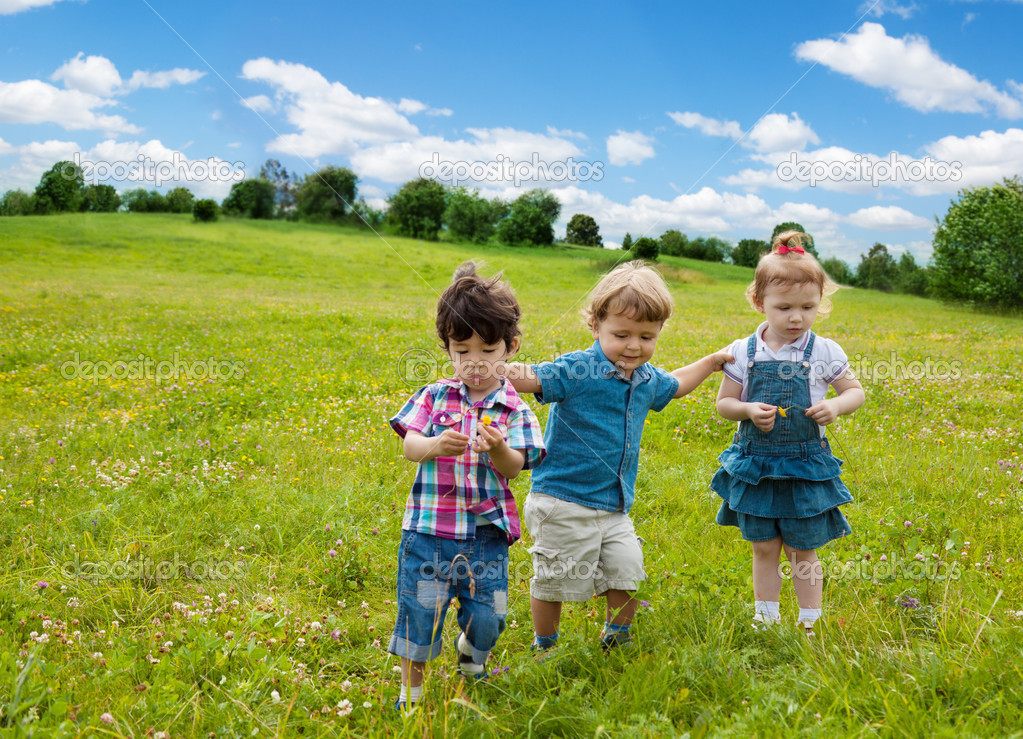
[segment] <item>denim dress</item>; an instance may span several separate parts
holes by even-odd
[[[711,487],[723,500],[716,518],[718,524],[738,527],[747,541],[766,541],[780,535],[787,545],[799,549],[814,549],[851,532],[851,528],[838,506],[853,501],[849,490],[840,479],[842,461],[833,456],[827,439],[821,436],[818,424],[804,413],[810,406],[810,358],[816,336],[811,332],[801,361],[755,361],[756,335],[750,337],[748,343],[747,401],[771,404],[788,411],[784,417],[779,412],[771,432],[762,432],[750,421],[741,421],[731,446],[718,457],[721,467],[712,479]]]

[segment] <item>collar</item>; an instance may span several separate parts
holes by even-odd
[[[459,380],[452,378],[440,379],[436,384],[452,389],[457,389],[461,402],[470,407],[492,408],[496,405],[502,405],[511,410],[516,410],[518,397],[513,386],[502,376],[500,387],[481,400],[475,402],[470,399],[467,387]]]
[[[611,361],[606,357],[601,348],[598,341],[595,340],[591,348],[597,360],[599,369],[602,376],[606,378],[613,378],[615,377],[631,384],[635,384],[647,381],[653,375],[649,367],[649,363],[645,363],[633,370],[633,376],[631,380],[625,377]]]
[[[783,345],[777,352],[770,350],[763,339],[763,335],[768,326],[768,322],[764,320],[756,330],[756,349],[758,352],[762,350],[767,351],[776,356],[782,352],[791,351],[804,352],[809,339],[811,329],[807,330],[793,341]]]

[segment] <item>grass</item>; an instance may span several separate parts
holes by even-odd
[[[559,658],[536,662],[529,655],[528,538],[512,548],[509,623],[490,664],[503,670],[484,685],[465,687],[454,675],[453,620],[446,625],[444,656],[432,663],[424,705],[404,722],[391,708],[400,681],[385,650],[396,612],[393,591],[401,515],[414,471],[385,423],[412,391],[444,366],[432,329],[435,300],[462,259],[480,256],[512,282],[524,309],[522,359],[536,362],[591,343],[578,314],[588,289],[618,255],[583,248],[533,249],[435,244],[316,226],[238,221],[196,225],[188,217],[115,214],[0,219],[0,582],[0,726],[21,735],[305,735],[629,736],[674,735],[1020,735],[1023,727],[1020,431],[1017,371],[1021,318],[975,313],[912,297],[843,289],[817,332],[841,343],[864,379],[868,404],[831,431],[856,501],[846,508],[855,533],[824,548],[826,618],[813,643],[788,627],[763,636],[749,632],[750,552],[734,532],[713,524],[717,503],[707,484],[735,427],[715,417],[713,380],[647,420],[633,519],[645,541],[646,571],[635,651],[605,657],[596,647],[603,601],[566,607]],[[662,266],[678,308],[660,340],[655,361],[671,369],[750,333],[759,321],[741,296],[752,270],[666,258]],[[786,584],[782,615],[794,621],[795,600]],[[529,487],[526,475],[513,484],[521,504]],[[192,373],[169,378],[162,361]]]

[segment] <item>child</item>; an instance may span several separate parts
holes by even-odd
[[[866,401],[862,387],[850,371],[845,353],[835,342],[817,336],[810,330],[818,314],[825,318],[832,308],[828,296],[838,289],[814,257],[803,249],[804,234],[791,230],[775,238],[771,252],[761,258],[746,293],[749,303],[766,318],[753,335],[730,345],[736,361],[725,366],[717,401],[719,415],[740,422],[733,444],[718,457],[721,465],[710,486],[723,498],[716,520],[718,524],[738,527],[744,539],[753,544],[754,626],[760,628],[780,622],[779,597],[782,581],[779,564],[782,548],[792,566],[801,624],[810,636],[821,613],[823,574],[815,549],[852,531],[838,506],[853,500],[840,478],[840,462],[832,454],[823,429],[840,415],[851,414]],[[837,390],[837,397],[825,399],[829,384]]]
[[[420,699],[424,665],[442,651],[441,629],[450,599],[458,597],[457,621],[462,630],[457,640],[459,668],[464,676],[485,677],[485,662],[505,624],[507,609],[508,548],[520,535],[519,514],[507,481],[539,463],[544,454],[537,417],[497,372],[499,366],[518,351],[520,308],[509,286],[497,276],[487,279],[478,276],[473,262],[461,266],[438,302],[436,330],[454,367],[454,377],[420,388],[389,423],[403,439],[404,456],[419,466],[406,507],[398,563],[398,616],[388,651],[401,657],[402,685],[396,708],[411,708]]]
[[[545,434],[548,456],[533,474],[531,489],[524,506],[524,517],[534,541],[531,604],[535,636],[533,649],[549,649],[556,644],[563,601],[585,601],[595,594],[606,595],[606,620],[600,639],[605,650],[630,642],[629,631],[638,603],[631,595],[645,577],[641,546],[628,513],[633,505],[641,434],[649,410],[661,411],[672,399],[686,395],[733,357],[721,351],[671,373],[650,365],[660,333],[673,308],[673,300],[660,274],[638,260],[621,265],[605,275],[591,293],[584,314],[595,341],[590,349],[568,353],[553,361],[533,366],[510,364],[505,371],[519,392],[533,392],[541,403],[552,403]]]

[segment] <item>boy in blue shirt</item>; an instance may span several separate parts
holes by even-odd
[[[649,410],[660,411],[673,399],[688,394],[733,357],[723,350],[669,373],[650,364],[661,328],[672,313],[673,300],[661,276],[641,261],[631,261],[608,272],[591,293],[584,314],[595,341],[590,349],[571,352],[539,365],[508,364],[505,373],[519,393],[532,392],[541,403],[552,403],[544,438],[548,456],[533,473],[530,491],[522,514],[535,545],[531,548],[534,570],[530,591],[536,650],[555,646],[563,601],[584,601],[595,595],[607,595],[606,620],[600,639],[605,650],[630,642],[629,629],[639,603],[631,596],[645,576],[641,546],[628,514],[633,504],[642,429]]]

